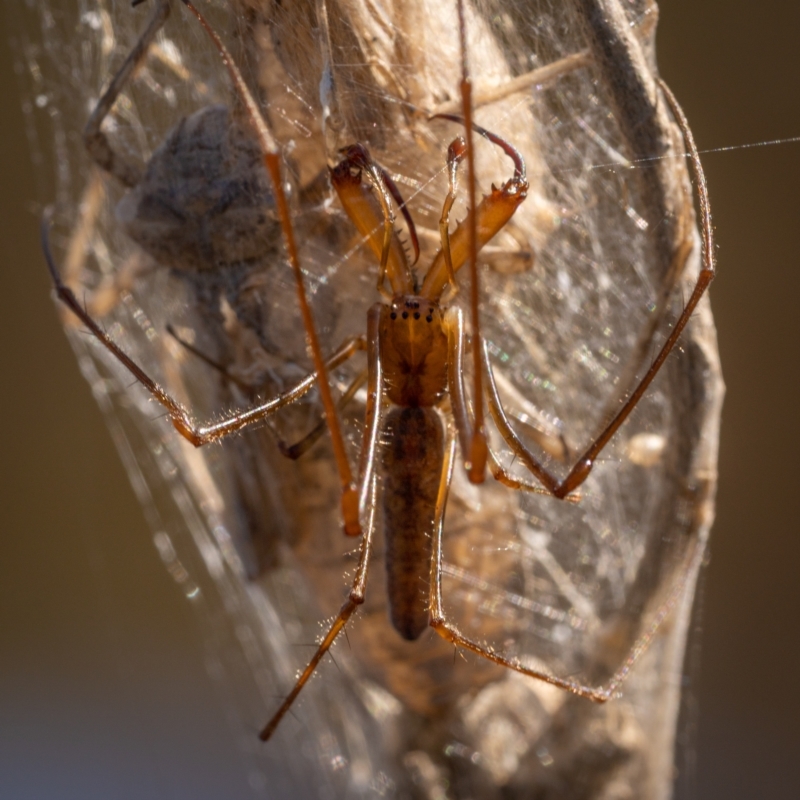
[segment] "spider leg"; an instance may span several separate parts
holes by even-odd
[[[452,475],[455,452],[455,438],[449,430],[434,520],[433,557],[431,567],[430,625],[442,638],[460,648],[468,650],[500,666],[510,669],[598,703],[603,703],[617,696],[620,687],[638,659],[646,650],[660,627],[683,596],[691,576],[695,571],[694,567],[689,567],[671,589],[633,645],[626,659],[604,684],[590,685],[573,679],[557,676],[541,668],[527,666],[517,658],[510,658],[497,651],[490,645],[479,642],[464,635],[453,621],[448,620],[443,607],[442,577],[443,571],[443,530],[445,511]],[[516,486],[508,484],[512,487],[536,491],[536,487],[519,482]],[[704,555],[701,547],[692,557],[695,561]],[[494,460],[490,453],[490,463]]]
[[[464,369],[463,365],[465,344],[463,313],[459,308],[454,307],[448,310],[445,319],[448,342],[448,386],[459,443],[461,451],[465,458],[469,452],[473,436],[473,428],[468,409],[464,384]]]
[[[377,302],[369,309],[367,323],[367,365],[368,379],[367,400],[365,414],[364,437],[362,443],[359,464],[359,516],[364,516],[373,480],[377,455],[378,438],[380,429],[383,382],[382,367],[380,357],[380,323],[383,305]],[[376,504],[373,499],[372,508]]]
[[[442,535],[446,503],[452,476],[455,448],[455,438],[450,431],[448,442],[445,447],[445,457],[435,511],[434,528],[433,557],[431,567],[430,625],[442,638],[458,647],[468,650],[501,666],[509,668],[597,702],[604,702],[612,696],[617,684],[613,682],[607,687],[591,687],[572,680],[560,678],[542,670],[527,667],[517,660],[507,658],[489,646],[481,644],[461,633],[455,624],[448,619],[444,612],[442,595],[443,549]]]
[[[460,648],[467,650],[496,664],[598,703],[603,703],[617,696],[618,690],[638,659],[647,649],[653,637],[683,595],[687,580],[692,571],[687,569],[683,580],[679,581],[656,612],[651,622],[634,644],[628,657],[605,684],[589,685],[576,680],[555,675],[541,668],[526,666],[519,658],[505,656],[487,643],[481,643],[464,635],[454,622],[450,621],[444,612],[441,579],[443,571],[442,550],[443,505],[446,500],[446,490],[441,509],[437,503],[437,515],[434,538],[434,553],[431,576],[431,614],[430,625],[442,638]],[[451,469],[446,463],[442,483],[449,485]]]
[[[269,740],[285,715],[289,710],[325,655],[330,649],[338,636],[344,629],[350,617],[364,601],[373,534],[375,527],[375,503],[373,502],[361,545],[356,572],[348,597],[310,661],[281,705],[258,735],[263,742]],[[371,483],[371,493],[375,494],[374,478]]]
[[[380,323],[382,304],[377,303],[368,312],[368,393],[365,417],[365,431],[359,467],[359,513],[362,517],[369,505],[368,521],[362,543],[355,577],[348,597],[324,638],[290,693],[261,732],[259,737],[264,741],[268,740],[301,691],[356,609],[364,602],[372,538],[375,529],[376,493],[375,461],[380,423],[380,412],[382,396],[382,372],[380,360]]]
[[[691,233],[691,215],[692,209],[691,198],[687,195],[685,199],[684,212],[678,221],[678,226],[681,233],[679,239],[680,243],[662,280],[656,297],[652,302],[655,310],[648,317],[627,360],[627,366],[618,379],[617,384],[622,390],[616,395],[612,395],[606,408],[600,418],[604,420],[610,420],[617,411],[621,398],[623,401],[634,384],[634,380],[650,354],[654,337],[666,314],[670,297],[683,274],[686,264],[694,246],[694,242]]]
[[[46,212],[42,222],[42,247],[58,299],[71,310],[98,340],[168,412],[175,427],[182,436],[195,446],[200,446],[220,439],[268,417],[306,394],[317,381],[317,372],[310,373],[293,387],[264,403],[247,410],[232,415],[216,423],[205,426],[196,426],[186,409],[167,392],[115,343],[83,307],[74,294],[62,281],[51,253],[48,234],[50,215]],[[328,369],[336,368],[366,346],[363,337],[354,337],[344,342],[326,363]]]
[[[90,156],[100,168],[114,176],[125,186],[132,187],[139,183],[143,173],[142,168],[113,149],[106,136],[101,129],[103,121],[110,112],[119,95],[135,71],[139,68],[156,36],[165,23],[171,11],[170,0],[158,0],[145,29],[99,100],[84,129],[83,136],[84,144]]]
[[[181,338],[171,325],[167,325],[167,331],[180,345],[241,390],[253,396],[258,388],[257,384],[245,381],[233,374],[222,364],[211,358],[190,343]],[[304,455],[321,437],[327,429],[327,422],[323,416],[310,432],[291,445],[279,435],[275,429],[272,430],[281,454],[292,460],[296,460]],[[341,412],[352,400],[367,379],[367,370],[362,370],[352,381],[337,403],[337,410]]]
[[[335,404],[329,384],[326,365],[304,284],[297,243],[289,205],[282,176],[281,157],[279,147],[243,77],[227,49],[211,25],[189,0],[181,0],[208,34],[224,65],[237,95],[244,106],[254,132],[259,142],[265,165],[272,180],[278,214],[283,232],[289,262],[294,275],[299,305],[305,331],[314,362],[315,372],[319,377],[318,385],[330,434],[341,487],[341,505],[345,534],[353,536],[361,535],[361,526],[358,518],[359,496],[353,477]]]
[[[481,347],[483,356],[482,361],[482,367],[486,375],[486,391],[489,410],[497,430],[510,448],[526,467],[550,494],[557,495],[559,482],[525,446],[512,427],[505,413],[497,390],[492,368],[489,361],[488,346],[484,341]],[[506,481],[500,479],[504,484],[509,485]],[[510,488],[523,488],[513,486]]]
[[[552,497],[552,494],[539,483],[530,482],[513,476],[505,469],[500,464],[494,452],[489,447],[489,459],[488,461],[491,473],[496,480],[509,488],[520,491]],[[567,502],[579,503],[581,499],[580,494],[572,494],[563,499]]]
[[[599,435],[586,449],[563,480],[559,481],[545,468],[517,437],[504,413],[492,376],[492,372],[485,344],[481,347],[483,368],[487,375],[487,394],[491,413],[499,432],[509,446],[547,490],[557,497],[564,498],[584,482],[590,473],[598,456],[633,410],[649,387],[673,349],[696,307],[716,273],[714,243],[710,206],[705,176],[693,136],[684,113],[668,86],[659,78],[659,86],[666,99],[682,133],[688,151],[700,208],[702,240],[702,265],[692,292],[675,325],[645,374]],[[669,272],[679,276],[689,254],[690,244],[688,238],[676,250]]]

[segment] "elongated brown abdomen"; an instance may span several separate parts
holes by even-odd
[[[384,432],[388,441],[383,453],[384,492],[383,496],[388,594],[391,620],[397,631],[407,640],[416,640],[428,625],[433,525],[436,501],[444,459],[443,430],[437,413],[431,408],[420,407],[400,408],[394,407],[387,416]]]

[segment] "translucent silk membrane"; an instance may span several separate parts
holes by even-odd
[[[338,484],[328,433],[295,462],[278,450],[303,438],[324,416],[316,389],[267,422],[201,449],[186,444],[142,387],[62,308],[64,324],[147,514],[162,561],[198,610],[231,710],[268,779],[263,794],[270,797],[545,798],[664,798],[670,795],[680,670],[694,587],[712,519],[722,385],[710,308],[704,300],[652,386],[599,458],[576,503],[510,489],[490,477],[481,487],[468,483],[458,448],[445,519],[442,586],[445,612],[466,635],[521,664],[589,686],[619,685],[619,696],[602,706],[455,649],[430,630],[416,642],[403,641],[388,621],[379,477],[369,501],[377,529],[365,604],[348,625],[346,642],[326,658],[269,744],[256,739],[348,594],[359,544],[342,533]],[[702,258],[684,140],[656,83],[654,44],[657,7],[646,0],[466,0],[466,40],[477,122],[517,148],[526,162],[530,189],[519,211],[479,257],[482,327],[501,401],[518,436],[552,472],[563,477],[645,372],[693,289]],[[157,4],[83,1],[23,3],[16,9],[30,133],[40,168],[41,200],[56,203],[51,243],[65,282],[124,350],[203,423],[277,394],[313,370],[270,180],[220,58],[196,21],[178,1],[101,127],[116,155],[133,169],[131,187],[92,164],[80,135],[101,94],[145,28]],[[368,308],[377,301],[378,262],[342,209],[330,185],[329,171],[349,144],[362,143],[399,187],[418,231],[420,280],[440,246],[439,219],[448,187],[447,147],[464,128],[434,113],[461,114],[459,30],[455,0],[237,0],[198,5],[231,50],[279,148],[307,292],[326,356],[350,336],[364,335]],[[477,198],[509,179],[514,167],[500,149],[476,136]],[[339,413],[353,467],[361,451],[366,393],[362,387]],[[489,419],[489,444],[499,464],[517,479],[534,480]],[[337,399],[367,366],[360,352],[329,376]],[[466,169],[462,169],[450,229],[467,216]],[[455,298],[468,320],[469,276],[464,268]],[[396,230],[410,253],[409,227],[398,212]],[[452,419],[447,401],[438,411],[446,427]],[[464,365],[471,394],[472,357]]]

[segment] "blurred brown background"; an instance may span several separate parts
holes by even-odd
[[[0,140],[0,241],[2,245],[0,332],[1,417],[0,531],[0,796],[11,798],[252,798],[250,770],[217,693],[205,670],[203,649],[191,608],[164,570],[100,416],[58,325],[37,241],[38,201],[3,14],[0,53],[3,104]],[[705,155],[719,243],[720,276],[711,289],[728,391],[724,413],[718,513],[688,676],[689,707],[683,724],[678,795],[682,798],[797,798],[800,787],[800,506],[795,482],[800,452],[797,414],[800,366],[800,226],[797,221],[800,180],[800,143]],[[658,39],[660,68],[686,109],[701,150],[800,135],[800,4],[786,0],[663,0]]]

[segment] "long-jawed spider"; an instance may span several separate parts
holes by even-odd
[[[346,148],[343,160],[331,170],[331,181],[348,215],[379,260],[378,291],[384,296],[368,313],[366,334],[347,341],[325,359],[305,293],[292,220],[282,181],[280,150],[229,53],[208,23],[188,0],[182,0],[207,31],[220,54],[251,125],[273,185],[276,207],[295,281],[304,324],[316,370],[277,397],[208,426],[196,426],[189,413],[114,343],[61,280],[47,241],[47,218],[43,230],[44,251],[58,297],[166,410],[178,432],[196,447],[215,441],[264,420],[318,386],[341,482],[344,529],[349,536],[363,535],[357,568],[349,596],[297,683],[260,734],[267,741],[364,598],[375,523],[374,503],[379,460],[383,471],[383,501],[391,620],[402,637],[413,641],[430,625],[446,640],[498,664],[601,703],[610,698],[626,675],[641,648],[602,686],[593,686],[522,664],[463,634],[445,615],[442,600],[442,527],[458,441],[469,480],[481,484],[488,463],[495,479],[513,489],[545,493],[566,500],[589,476],[598,456],[636,406],[666,360],[714,275],[714,253],[709,204],[702,167],[686,118],[668,87],[659,80],[658,86],[682,132],[692,166],[702,215],[703,263],[690,298],[649,368],[599,435],[586,448],[563,479],[557,479],[516,434],[500,402],[480,325],[477,256],[482,247],[504,228],[527,194],[525,163],[512,145],[473,123],[470,79],[467,64],[463,2],[458,4],[461,53],[461,91],[463,119],[445,115],[447,119],[463,122],[466,137],[454,139],[448,151],[449,191],[444,202],[440,226],[441,246],[420,283],[395,237],[392,200],[407,214],[398,190],[361,144]],[[367,350],[367,404],[357,478],[349,463],[327,374],[360,350]],[[477,203],[473,138],[475,131],[501,148],[515,165],[512,177]],[[484,402],[500,436],[536,481],[523,481],[504,471],[488,447],[484,419]],[[467,218],[450,234],[449,218],[457,188],[457,171],[462,160],[467,160]],[[470,346],[461,310],[447,302],[457,290],[457,272],[470,264]],[[673,272],[679,275],[692,247],[688,236],[674,252]],[[473,383],[471,405],[464,384],[464,360],[471,346]],[[378,449],[382,431],[390,441],[382,454]],[[386,402],[394,407],[383,415]]]

